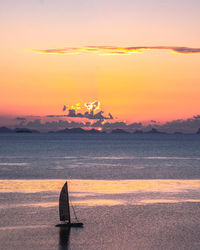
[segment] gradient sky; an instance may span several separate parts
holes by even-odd
[[[168,50],[143,50],[132,54],[104,55],[86,51],[79,54],[59,54],[35,53],[42,50],[68,48],[82,48],[86,46],[116,46],[120,48],[129,47],[156,47],[160,46],[200,48],[200,17],[199,13],[200,7],[200,0],[108,0],[0,0],[0,21],[1,27],[0,50],[1,54],[0,67],[0,116],[13,116],[62,114],[62,108],[64,104],[72,105],[76,103],[82,103],[99,100],[104,111],[109,112],[121,119],[131,122],[148,120],[152,119],[162,121],[189,117],[199,114],[200,100],[200,53],[178,54]]]

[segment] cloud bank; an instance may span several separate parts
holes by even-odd
[[[152,120],[144,123],[140,122],[135,122],[129,124],[123,121],[115,120],[104,120],[100,119],[94,120],[86,119],[86,121],[82,119],[78,120],[76,119],[72,120],[66,115],[60,115],[56,116],[54,115],[52,116],[40,117],[36,118],[30,117],[23,117],[25,118],[20,117],[20,119],[15,119],[17,122],[17,124],[13,124],[12,127],[21,126],[25,128],[40,130],[42,131],[59,130],[67,128],[75,128],[82,127],[80,128],[90,129],[92,128],[97,129],[101,128],[101,129],[106,131],[110,131],[114,129],[122,129],[130,132],[141,131],[147,132],[153,130],[151,129],[156,129],[161,132],[174,133],[178,132],[187,133],[196,133],[200,127],[200,114],[187,119],[179,119],[166,122],[162,124],[156,121]],[[24,121],[23,124],[20,122]]]
[[[86,52],[89,53],[93,53],[103,55],[120,55],[133,54],[139,52],[146,51],[144,50],[170,51],[179,54],[195,54],[200,53],[200,48],[183,47],[179,46],[138,46],[126,47],[106,46],[86,46],[84,47],[72,47],[70,48],[66,47],[62,48],[44,49],[40,50],[36,49],[30,50],[33,52],[43,54],[58,54],[62,55],[79,54]]]

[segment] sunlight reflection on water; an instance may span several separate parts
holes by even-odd
[[[103,206],[101,205],[110,206],[125,204],[134,205],[157,203],[191,202],[199,202],[200,197],[197,196],[200,186],[200,180],[119,180],[115,181],[101,180],[68,180],[69,186],[70,200],[73,201],[73,205],[78,206]],[[33,203],[31,202],[23,204],[19,204],[19,206],[36,206],[47,207],[58,206],[58,202],[55,202],[57,196],[59,198],[59,192],[66,180],[0,180],[0,193],[38,193],[47,199],[54,199],[50,201],[45,200]],[[50,194],[45,196],[40,192],[47,192]],[[50,196],[53,192],[55,197]]]
[[[113,194],[118,193],[128,193],[144,191],[174,192],[179,192],[190,189],[198,189],[200,186],[200,180],[116,180],[112,181],[108,180],[68,180],[70,192],[76,192],[99,193]],[[29,192],[54,191],[60,191],[61,187],[62,187],[66,180],[0,180],[0,192]]]

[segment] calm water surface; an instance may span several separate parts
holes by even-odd
[[[68,249],[72,250],[85,249],[106,249],[110,250],[123,249],[200,249],[200,162],[200,137],[196,135],[100,135],[19,134],[0,135],[0,249]],[[79,219],[84,223],[84,229],[61,230],[54,225],[58,223],[58,203],[59,191],[66,180],[69,180],[70,203],[74,206]],[[74,219],[73,211],[71,212]]]
[[[56,134],[11,134],[9,135],[0,135],[0,178],[3,179],[67,179],[160,179],[199,179],[200,175],[200,137],[197,135],[125,135],[86,135],[82,134],[78,135]]]

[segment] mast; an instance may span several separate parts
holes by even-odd
[[[67,181],[62,188],[60,195],[59,202],[59,207],[60,221],[68,221],[66,222],[71,223],[70,214],[69,200],[68,193],[68,186]]]

